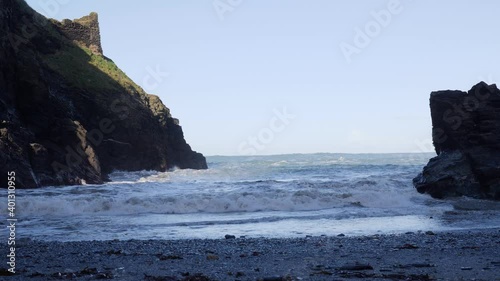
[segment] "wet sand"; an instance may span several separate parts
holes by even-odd
[[[288,239],[244,238],[225,239],[223,234],[219,240],[150,240],[71,242],[43,242],[26,239],[17,241],[16,272],[14,276],[6,277],[5,262],[1,262],[0,280],[7,280],[174,280],[489,280],[500,280],[500,229],[443,232],[420,232],[395,235],[381,235],[354,237],[341,236]]]

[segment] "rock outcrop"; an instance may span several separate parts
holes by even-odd
[[[207,169],[204,155],[194,152],[185,140],[178,120],[172,117],[169,110],[157,96],[147,94],[124,74],[111,60],[103,56],[99,35],[99,28],[96,13],[78,20],[58,22],[48,20],[34,11],[22,0],[1,0],[0,5],[0,31],[7,36],[0,36],[0,187],[7,187],[7,171],[16,171],[17,188],[31,188],[50,185],[66,185],[86,183],[97,184],[107,180],[107,175],[114,170],[154,170],[163,171],[176,167],[180,168]]]
[[[93,11],[90,15],[82,17],[83,18],[72,20],[66,19],[61,22],[52,21],[57,27],[65,36],[71,40],[77,41],[85,46],[90,49],[93,53],[98,54],[103,54],[101,43],[100,31],[98,19],[98,14]]]
[[[419,192],[429,194],[434,197],[439,198],[462,196],[500,200],[500,91],[496,85],[491,85],[481,82],[467,92],[455,91],[441,91],[431,93],[430,104],[433,128],[433,142],[438,156],[432,159],[424,169],[422,173],[412,181]]]

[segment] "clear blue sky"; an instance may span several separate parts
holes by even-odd
[[[44,15],[57,19],[78,18],[94,11],[99,13],[103,48],[106,55],[115,61],[128,75],[148,92],[159,95],[175,116],[180,119],[187,140],[193,148],[207,155],[269,154],[331,152],[414,152],[433,149],[427,144],[431,136],[431,124],[428,103],[430,91],[445,89],[467,90],[481,79],[494,84],[500,79],[500,16],[500,1],[428,0],[337,0],[177,0],[122,1],[116,0],[27,0],[31,6]],[[275,110],[282,111],[284,107],[294,117],[283,121],[276,117]],[[168,75],[155,82],[148,73],[157,68]]]

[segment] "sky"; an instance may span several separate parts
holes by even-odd
[[[124,72],[149,93],[158,95],[180,121],[187,141],[194,149],[207,155],[259,155],[321,152],[350,153],[432,152],[429,96],[432,91],[450,89],[467,90],[480,81],[496,84],[500,78],[500,32],[499,1],[445,0],[438,1],[422,0],[150,0],[143,1],[97,0],[27,0],[28,4],[43,15],[60,20],[79,18],[93,11],[99,14],[103,50]]]

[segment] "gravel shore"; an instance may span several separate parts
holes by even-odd
[[[0,280],[9,280],[144,280],[158,281],[167,280],[489,280],[500,280],[500,229],[448,232],[420,232],[395,235],[380,235],[356,237],[341,236],[327,237],[308,237],[296,239],[234,238],[229,236],[218,240],[179,240],[167,241],[161,240],[141,241],[137,240],[123,241],[42,242],[25,239],[17,241],[16,260],[16,274],[9,277],[3,261]]]

